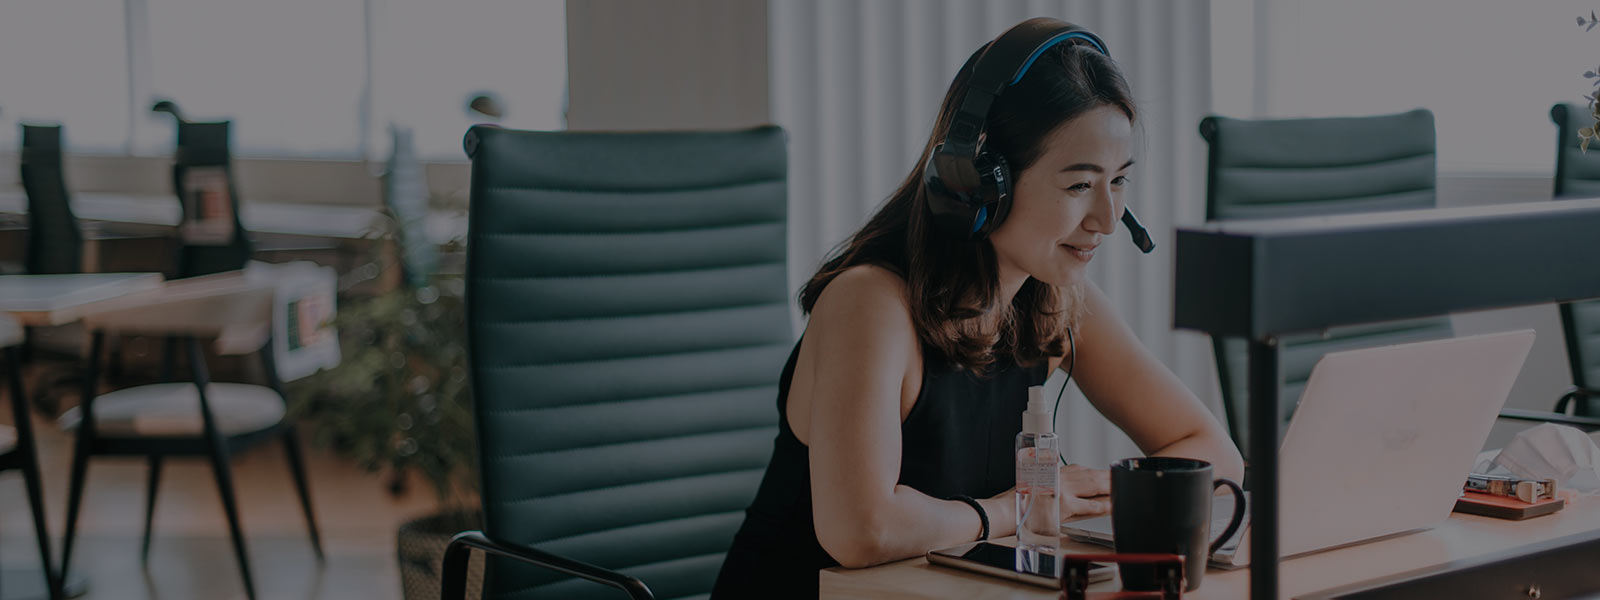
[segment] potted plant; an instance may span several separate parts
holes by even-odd
[[[367,471],[387,474],[391,493],[402,494],[412,473],[420,474],[439,499],[439,511],[403,523],[398,530],[398,559],[406,599],[438,598],[440,564],[446,543],[457,532],[479,528],[476,488],[476,448],[467,363],[464,281],[459,274],[440,274],[439,250],[458,256],[464,242],[458,239],[437,247],[423,229],[429,203],[419,164],[410,151],[409,132],[394,129],[395,149],[384,178],[386,220],[375,233],[383,247],[397,247],[400,260],[388,260],[388,253],[353,270],[346,285],[397,280],[386,275],[401,266],[403,275],[392,288],[342,305],[333,322],[341,337],[342,362],[338,367],[298,381],[291,391],[291,416],[305,423],[313,442],[354,460]],[[481,556],[474,559],[469,595],[477,598],[481,577]]]

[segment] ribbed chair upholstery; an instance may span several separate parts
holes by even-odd
[[[477,125],[468,132],[465,146],[472,159],[467,284],[469,347],[482,475],[483,533],[493,541],[523,546],[637,577],[662,599],[707,595],[773,448],[777,381],[793,341],[786,278],[786,156],[784,131],[772,126],[737,131],[630,133],[532,132]],[[494,558],[487,569],[486,599],[617,597],[612,589],[523,563]]]
[[[1595,400],[1600,399],[1600,301],[1591,301],[1563,303],[1559,307],[1574,386],[1555,407],[1556,412],[1567,412],[1570,402],[1573,414],[1581,416],[1597,416],[1594,407]]]
[[[1199,131],[1208,144],[1207,220],[1272,218],[1434,208],[1436,204],[1435,125],[1430,111],[1420,109],[1398,114],[1368,117],[1257,120],[1242,120],[1215,116],[1202,119]],[[1447,316],[1332,328],[1326,332],[1280,338],[1279,368],[1283,377],[1279,413],[1287,424],[1316,362],[1327,352],[1451,337],[1454,331]],[[1248,411],[1247,342],[1239,338],[1212,338],[1229,430],[1242,452],[1248,448],[1248,432],[1244,419]]]
[[[18,169],[28,202],[28,232],[25,253],[25,268],[29,274],[60,274],[81,272],[83,237],[79,224],[70,205],[70,195],[65,182],[62,152],[62,126],[22,125],[22,145]]]
[[[1594,122],[1586,106],[1575,104],[1555,104],[1550,111],[1550,116],[1557,128],[1556,167],[1553,194],[1555,198],[1587,198],[1600,197],[1600,144],[1593,144],[1590,152],[1581,151],[1581,139],[1576,132],[1581,128],[1590,126]]]
[[[1593,402],[1600,397],[1600,299],[1560,304],[1559,308],[1572,376],[1575,388],[1559,401],[1556,410],[1565,413],[1569,402],[1578,416],[1595,416]],[[1555,199],[1600,197],[1600,143],[1587,152],[1580,151],[1581,138],[1576,134],[1578,129],[1594,123],[1586,106],[1571,104],[1557,104],[1551,108],[1551,117],[1557,128],[1556,168],[1553,192]]]

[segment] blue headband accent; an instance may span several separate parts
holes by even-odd
[[[1094,36],[1082,31],[1070,31],[1056,35],[1040,46],[1029,56],[1014,78],[1007,85],[1016,85],[1031,66],[1044,51],[1062,42],[1073,39],[1081,39],[1089,42],[1100,53],[1108,55],[1107,51]]]
[[[987,206],[985,206],[980,208],[971,233],[975,233],[978,232],[987,220],[988,210]]]

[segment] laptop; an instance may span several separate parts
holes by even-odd
[[[1533,329],[1508,332],[1328,353],[1316,364],[1282,440],[1279,453],[1280,504],[1279,509],[1280,549],[1284,558],[1380,539],[1436,526],[1447,519],[1534,342]],[[1110,516],[1062,523],[1062,533],[1075,540],[1112,545]],[[1249,521],[1210,559],[1213,566],[1232,569],[1249,564]],[[1225,529],[1232,510],[1232,495],[1214,497],[1212,536]]]

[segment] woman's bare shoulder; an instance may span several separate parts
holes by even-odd
[[[853,345],[864,341],[876,343],[889,342],[914,349],[916,337],[912,319],[906,282],[899,275],[888,269],[873,265],[859,265],[845,270],[833,279],[822,292],[813,308],[807,330],[836,340],[849,340]]]

